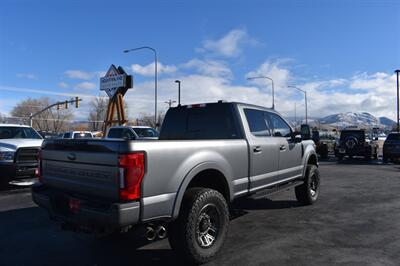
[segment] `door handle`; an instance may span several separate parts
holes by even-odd
[[[286,150],[286,146],[285,145],[281,145],[279,149],[281,150],[279,151],[285,151]]]
[[[254,146],[253,149],[254,154],[255,153],[259,153],[263,151],[262,150],[261,146]]]

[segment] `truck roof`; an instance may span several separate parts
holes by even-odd
[[[201,103],[191,104],[178,106],[176,107],[171,107],[174,108],[184,107],[188,108],[199,107],[204,107],[210,104],[220,104],[237,105],[242,105],[254,108],[257,108],[267,110],[273,112],[277,112],[276,110],[268,107],[252,104],[241,102],[231,101],[233,102],[218,100],[220,101],[215,102]]]

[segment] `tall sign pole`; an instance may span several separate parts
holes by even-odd
[[[400,125],[399,110],[400,112],[399,105],[399,76],[400,70],[398,69],[396,70],[395,71],[395,72],[397,76],[397,132],[400,132]]]
[[[120,65],[118,68],[112,64],[104,77],[100,78],[100,90],[104,90],[110,98],[107,110],[106,117],[104,121],[103,130],[104,134],[106,134],[107,128],[113,124],[124,125],[127,121],[125,115],[124,105],[123,98],[128,89],[132,88],[132,76],[126,73]],[[117,113],[117,120],[114,119],[115,113]]]

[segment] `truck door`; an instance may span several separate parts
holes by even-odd
[[[272,132],[269,125],[266,111],[260,109],[244,108],[243,113],[245,118],[243,123],[249,145],[250,171],[250,191],[257,191],[269,185],[279,176],[278,165],[279,151],[277,147],[276,139],[272,137]]]
[[[274,113],[269,113],[270,121],[273,131],[273,137],[276,141],[278,145],[277,149],[279,153],[279,180],[288,180],[294,178],[301,177],[303,168],[302,161],[302,143],[295,143],[292,139],[292,130],[290,126],[285,122],[285,120],[278,115]]]

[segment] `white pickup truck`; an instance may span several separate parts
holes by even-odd
[[[38,166],[38,152],[42,143],[43,139],[33,128],[24,125],[10,124],[0,124],[0,189],[5,188],[12,181],[25,178],[34,177]]]

